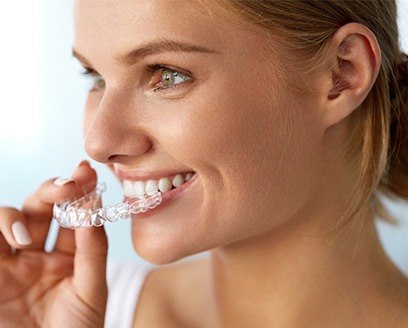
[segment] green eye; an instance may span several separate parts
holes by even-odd
[[[155,91],[163,89],[166,89],[175,87],[190,79],[191,78],[179,72],[165,67],[161,67],[161,78],[160,83],[161,81],[162,87],[155,88]]]
[[[173,75],[172,71],[171,71],[167,69],[162,70],[161,81],[164,87],[168,87],[172,85],[173,84],[175,79]]]
[[[99,76],[95,78],[95,86],[99,88],[105,88],[106,84],[104,79],[101,77]]]

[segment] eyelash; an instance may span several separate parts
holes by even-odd
[[[173,89],[171,88],[176,88],[181,85],[182,86],[184,85],[183,84],[191,79],[191,76],[188,75],[180,72],[181,71],[176,70],[162,64],[153,64],[151,65],[147,65],[148,69],[148,70],[152,75],[154,74],[158,71],[167,70],[171,72],[172,73],[176,73],[187,77],[188,79],[180,83],[174,84],[172,86],[162,87],[158,87],[153,89],[154,92],[162,90]],[[80,73],[86,76],[91,76],[95,78],[100,77],[102,76],[93,69],[88,67],[84,67],[84,71]]]

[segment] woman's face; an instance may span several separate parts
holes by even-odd
[[[313,193],[319,162],[319,132],[314,118],[316,110],[310,103],[287,90],[274,72],[280,63],[264,55],[267,38],[258,33],[217,18],[216,11],[207,9],[197,1],[181,0],[117,0],[77,0],[75,6],[74,18],[75,30],[74,48],[81,56],[83,65],[92,68],[103,78],[90,92],[86,104],[84,126],[85,148],[90,157],[109,166],[113,171],[117,169],[130,170],[135,169],[152,174],[160,171],[171,172],[196,172],[196,178],[178,198],[156,209],[149,217],[132,219],[132,239],[135,250],[144,258],[154,263],[168,263],[192,254],[268,232],[297,215]],[[207,51],[186,51],[138,52],[139,56],[120,60],[125,54],[148,43],[163,40],[176,41],[190,44],[211,50]],[[156,64],[165,66],[175,71],[151,71],[150,67]],[[171,75],[170,84],[163,83]]]

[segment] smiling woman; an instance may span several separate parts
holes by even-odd
[[[104,227],[93,227],[72,231],[60,227],[55,246],[50,253],[43,252],[53,205],[69,197],[77,199],[96,188],[97,174],[88,162],[81,162],[69,179],[48,180],[25,202],[22,209],[0,208],[1,249],[3,256],[0,266],[0,319],[7,318],[9,325],[116,327],[362,327],[408,327],[408,279],[385,253],[375,226],[376,216],[392,222],[392,216],[381,203],[381,194],[406,201],[408,197],[408,113],[407,58],[398,44],[397,10],[395,1],[284,0],[272,1],[139,0],[76,0],[74,7],[74,32],[73,53],[94,83],[87,96],[83,121],[84,149],[92,159],[107,166],[123,187],[124,199],[161,193],[163,202],[152,210],[130,215],[133,250],[153,266],[105,266],[108,247]],[[207,258],[185,263],[176,262],[208,250]]]

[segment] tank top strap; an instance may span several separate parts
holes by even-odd
[[[145,262],[147,263],[139,263],[128,261],[123,261],[119,262],[108,259],[107,270],[108,297],[104,328],[131,328],[139,294],[147,273],[158,266]]]

